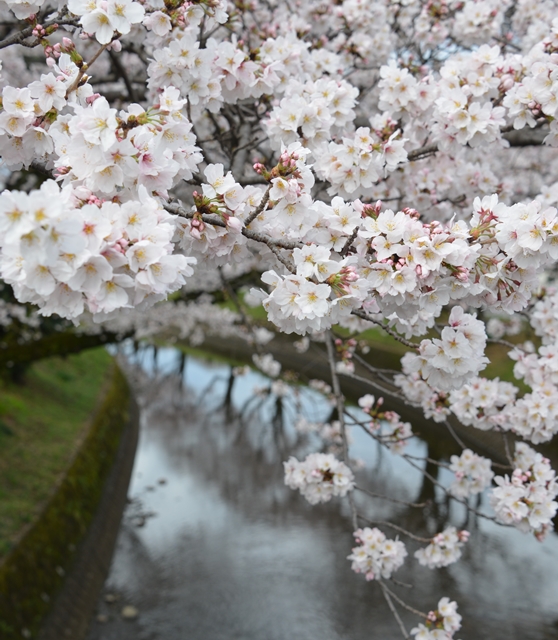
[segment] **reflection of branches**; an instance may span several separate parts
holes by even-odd
[[[380,499],[407,506],[415,508],[423,508],[428,504],[425,502],[419,503],[415,503],[401,500],[380,494],[375,493],[368,490],[362,487],[356,486],[355,485],[355,489],[363,492],[367,494],[368,496]]]
[[[466,507],[469,511],[482,518],[492,521],[501,526],[508,528],[510,525],[505,524],[497,520],[494,516],[490,516],[479,511],[471,507],[466,500],[457,497],[451,494],[447,488],[424,469],[423,469],[418,465],[406,454],[402,454],[401,457],[406,460],[409,464],[420,472],[436,486],[442,490],[446,496],[458,502]]]

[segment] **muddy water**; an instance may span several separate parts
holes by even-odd
[[[254,387],[269,387],[269,381],[254,372],[235,379],[231,389],[230,366],[188,358],[184,364],[174,349],[163,349],[154,361],[152,351],[136,355],[137,386],[143,405],[141,435],[130,491],[131,500],[123,520],[113,564],[87,640],[394,640],[402,638],[377,585],[353,573],[346,558],[352,547],[350,517],[341,500],[313,507],[284,485],[281,462],[292,454],[300,457],[316,447],[314,436],[300,435],[292,426],[296,401],[309,419],[326,419],[332,409],[317,393],[301,388],[297,398],[255,395]],[[460,562],[446,569],[431,572],[411,558],[417,544],[405,539],[410,556],[396,577],[414,588],[393,585],[393,589],[414,608],[428,612],[444,594],[457,601],[465,624],[457,636],[463,640],[547,640],[558,638],[558,535],[539,545],[533,538],[478,518],[465,523],[473,537]],[[423,485],[422,475],[402,460],[381,450],[363,433],[354,431],[351,454],[365,463],[357,481],[372,491],[407,501],[429,501],[429,507],[418,509],[387,501],[366,499],[362,507],[372,520],[389,520],[423,535],[431,535],[449,523],[464,527],[466,514]],[[425,455],[430,445],[419,440],[408,448],[413,455]],[[401,616],[409,629],[419,620],[404,611]],[[124,607],[134,607],[130,620],[121,616]],[[443,472],[438,479],[444,483],[450,480]],[[487,511],[486,500],[480,508]]]

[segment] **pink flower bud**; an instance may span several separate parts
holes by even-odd
[[[229,216],[229,217],[226,222],[227,226],[227,227],[236,232],[240,232],[242,229],[243,225],[242,221],[237,218],[233,216]]]
[[[510,77],[506,77],[506,78],[502,80],[499,87],[501,91],[506,92],[504,91],[509,91],[514,85],[515,84],[514,79]]]

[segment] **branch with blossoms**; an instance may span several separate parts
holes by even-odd
[[[251,324],[245,301],[263,305],[269,324],[280,332],[325,340],[337,413],[337,450],[287,463],[287,481],[313,503],[347,495],[358,544],[351,557],[355,569],[376,581],[406,638],[396,607],[408,607],[386,583],[405,559],[404,546],[375,527],[358,528],[359,505],[348,441],[352,424],[366,430],[374,442],[402,457],[431,483],[471,512],[544,538],[552,528],[558,489],[549,461],[531,446],[549,442],[558,432],[558,295],[554,279],[558,250],[558,191],[552,154],[558,143],[558,24],[547,5],[534,14],[524,2],[352,2],[251,2],[230,7],[222,0],[152,2],[71,0],[54,9],[47,0],[8,1],[2,10],[0,143],[5,191],[0,195],[0,276],[21,304],[33,305],[39,315],[90,325],[94,322],[149,336],[168,325],[201,341],[199,325],[212,323],[225,335],[237,335],[239,319]],[[360,397],[359,416],[346,407],[341,391],[342,375],[373,383],[373,392],[402,400],[445,428],[461,452],[443,463],[456,478],[448,489],[429,470],[432,459],[416,460],[405,452],[414,435],[411,424],[370,394]],[[356,336],[372,327],[407,350],[396,373],[365,363]],[[411,633],[421,640],[453,635],[460,624],[455,604],[444,597]],[[458,556],[467,535],[449,530],[435,534],[419,559],[434,567]],[[209,312],[209,302],[156,306],[172,295],[182,299],[225,287],[240,313]],[[501,476],[493,477],[495,465],[468,446],[476,430],[496,432],[502,439]],[[491,340],[510,354],[517,384],[480,375],[489,364]],[[239,297],[233,287],[249,273],[261,274],[259,286]],[[261,348],[256,365],[277,376],[277,362]],[[487,491],[493,514],[469,506],[469,499]],[[522,146],[522,157],[510,157],[509,146]]]

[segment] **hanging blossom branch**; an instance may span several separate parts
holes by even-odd
[[[386,0],[363,3],[340,2],[330,14],[314,0],[302,4],[254,2],[230,15],[223,0],[204,0],[186,4],[107,0],[99,6],[70,0],[54,14],[33,5],[7,0],[6,21],[27,20],[28,25],[0,41],[4,57],[0,114],[0,152],[12,184],[31,185],[18,173],[30,169],[48,178],[38,188],[6,189],[0,196],[0,274],[22,304],[31,301],[41,315],[104,322],[133,308],[145,313],[152,305],[222,269],[236,273],[259,271],[263,285],[245,297],[262,304],[270,323],[285,334],[325,334],[343,444],[343,461],[330,452],[287,463],[287,481],[313,503],[351,495],[355,482],[348,458],[348,412],[340,391],[341,374],[372,382],[442,424],[463,451],[449,460],[454,479],[447,491],[459,502],[487,490],[496,521],[543,538],[552,528],[558,485],[549,461],[532,447],[551,440],[558,431],[556,363],[558,356],[558,294],[553,281],[558,251],[558,187],[544,148],[558,146],[557,66],[558,26],[549,4],[534,15],[526,6],[486,0],[486,16],[475,2],[456,3],[440,13],[419,2],[398,11]],[[404,546],[377,528],[356,529],[352,568],[372,580],[388,580],[405,560]],[[374,323],[407,348],[399,373],[355,369],[357,340],[329,334],[335,326],[356,334]],[[358,401],[367,418],[353,421],[394,454],[403,453],[413,437],[411,425],[369,393]],[[490,460],[465,447],[469,427],[502,434],[502,457],[509,461],[508,475],[494,477]],[[455,604],[445,597],[410,634],[431,640],[442,630],[450,639],[460,626]],[[539,344],[514,346],[477,313],[527,316]],[[489,361],[485,351],[488,339],[506,342],[517,378],[529,388],[481,376]],[[456,532],[440,532],[419,558],[439,567],[442,546],[453,559],[464,542]],[[42,51],[45,59],[22,72],[10,48],[21,44]],[[75,45],[86,38],[98,45],[86,64]],[[94,89],[84,69],[95,61],[101,72]],[[110,59],[116,80],[128,88],[128,97],[111,88]],[[525,145],[520,168],[507,145]],[[146,88],[135,104],[132,83],[135,79]],[[401,604],[382,588],[388,607]],[[437,479],[425,469],[422,475],[436,486]]]

